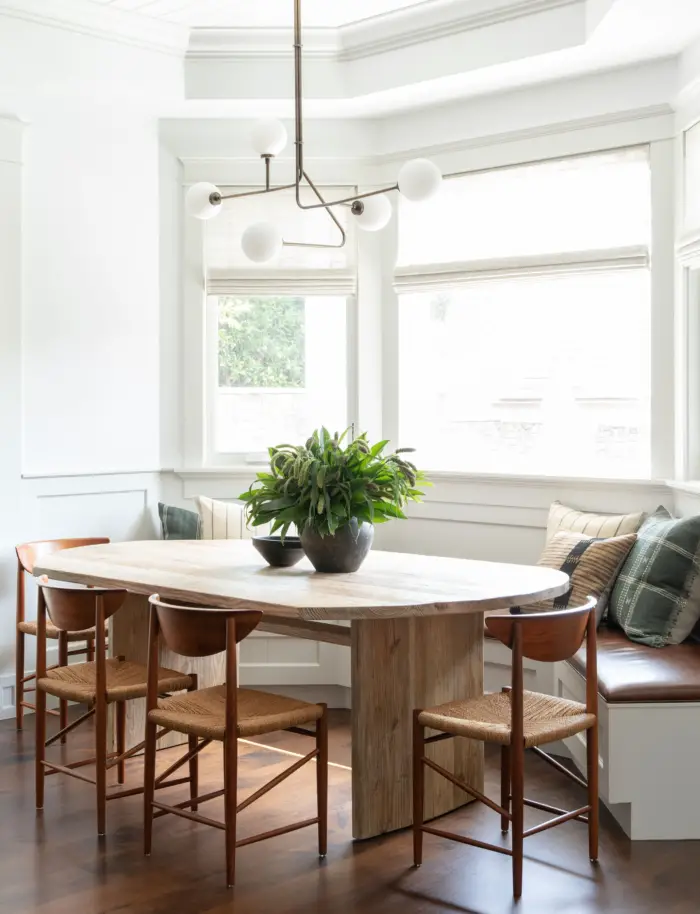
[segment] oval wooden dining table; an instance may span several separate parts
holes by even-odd
[[[106,544],[63,550],[40,560],[34,574],[77,583],[126,588],[132,596],[112,621],[111,651],[145,663],[147,651],[148,611],[147,596],[153,593],[210,607],[262,609],[261,630],[349,646],[351,653],[352,732],[352,815],[354,839],[365,839],[410,825],[412,817],[411,780],[412,710],[483,694],[483,614],[487,611],[510,608],[561,595],[569,588],[568,576],[549,568],[420,555],[373,551],[356,574],[317,574],[306,560],[291,568],[269,568],[248,541],[145,541]],[[462,738],[431,744],[430,757],[479,789],[483,789],[483,745]],[[425,816],[427,820],[469,802],[470,798],[452,784],[428,770],[426,780]],[[223,681],[222,659],[216,657],[194,662],[201,688]],[[144,711],[139,702],[129,702],[129,745],[143,739]],[[163,662],[178,662],[163,652]]]

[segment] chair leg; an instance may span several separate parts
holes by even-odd
[[[238,750],[237,739],[224,739],[224,790],[226,849],[226,864],[227,886],[232,887],[235,883],[236,835],[237,784]]]
[[[146,728],[145,743],[144,778],[144,852],[147,856],[151,854],[153,818],[154,809],[152,803],[154,798],[155,788],[156,742],[157,725],[147,721]]]
[[[42,763],[45,758],[46,750],[45,744],[46,740],[46,692],[37,688],[35,699],[35,726],[36,730],[35,747],[35,786],[36,808],[43,809],[44,801],[45,767]]]
[[[328,728],[327,705],[323,704],[323,715],[316,723],[316,747],[318,754],[316,761],[317,786],[318,834],[319,856],[324,858],[327,854],[328,791]]]
[[[500,803],[502,808],[510,811],[510,747],[504,744],[501,748],[501,796]],[[509,828],[509,819],[505,816],[501,816],[501,830],[503,835],[508,834]]]
[[[511,764],[511,784],[512,842],[513,894],[515,898],[519,898],[522,893],[523,849],[524,815],[524,745],[510,746]]]
[[[597,722],[592,728],[588,729],[586,738],[587,754],[588,803],[590,807],[588,818],[589,842],[589,857],[592,862],[597,862],[598,858],[599,823],[599,787],[598,783],[599,773],[598,730]]]
[[[87,640],[86,654],[86,658],[87,662],[94,662],[95,659],[94,642],[91,638]]]
[[[64,667],[68,665],[68,644],[67,637],[65,632],[60,632],[58,643],[58,667]],[[63,730],[68,725],[68,704],[67,700],[61,699],[59,702],[59,730]],[[66,734],[61,736],[60,741],[62,744],[66,744]]]
[[[194,801],[198,795],[198,763],[199,757],[196,753],[189,761],[190,795],[190,799]],[[191,753],[197,748],[199,738],[195,735],[189,735],[188,740],[188,749]],[[191,675],[192,684],[188,691],[196,691],[198,687],[198,681],[196,673]],[[190,809],[194,812],[198,811],[198,804],[193,802]]]
[[[116,711],[116,724],[117,728],[116,741],[116,747],[118,756],[122,756],[126,751],[126,702],[117,702]],[[125,784],[125,761],[122,757],[117,764],[117,770],[118,784]]]
[[[425,767],[422,761],[425,749],[424,738],[424,728],[417,719],[421,711],[415,710],[413,720],[413,756],[412,765],[413,787],[413,833],[414,865],[418,868],[422,863],[423,839],[422,827],[424,819],[424,789]]]
[[[16,726],[17,730],[23,730],[23,722],[24,710],[23,706],[24,692],[25,641],[25,634],[17,629],[16,636],[16,676],[15,693],[16,715]]]
[[[96,703],[95,724],[96,794],[98,835],[103,836],[106,832],[106,782],[107,706],[105,696],[98,694]]]

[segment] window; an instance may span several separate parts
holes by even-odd
[[[335,243],[339,234],[323,211],[301,212],[290,194],[282,192],[268,196],[247,198],[228,204],[220,215],[206,225],[205,246],[207,285],[207,349],[208,449],[210,462],[255,462],[265,459],[270,444],[303,441],[320,422],[341,430],[348,425],[347,342],[348,308],[353,299],[355,280],[352,264],[352,238],[342,249],[285,247],[277,264],[254,265],[246,260],[240,249],[240,236],[247,225],[264,220],[281,224],[286,240]],[[342,194],[348,190],[335,188],[327,192]]]
[[[347,423],[346,362],[346,297],[301,294],[274,296],[250,295],[217,295],[212,302],[218,316],[217,387],[215,397],[214,448],[217,453],[244,453],[253,459],[266,453],[271,444],[304,441],[320,420],[336,429],[343,429]]]
[[[450,181],[449,189],[420,212],[409,204],[401,204],[399,262],[395,280],[399,297],[399,441],[418,448],[418,461],[428,469],[492,473],[614,477],[650,477],[650,374],[651,356],[649,252],[651,229],[649,164],[646,151],[634,150],[475,174]]]

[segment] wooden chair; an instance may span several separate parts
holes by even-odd
[[[522,890],[523,839],[572,819],[588,822],[590,860],[596,862],[598,855],[598,743],[595,599],[590,598],[582,608],[527,614],[490,615],[485,622],[491,634],[512,650],[512,686],[499,693],[486,694],[479,698],[448,703],[426,710],[415,710],[413,747],[414,863],[421,866],[423,832],[512,856],[513,894],[518,899]],[[500,815],[502,832],[506,835],[512,822],[512,849],[487,843],[425,825],[423,811],[425,766],[441,775]],[[501,746],[501,799],[499,805],[425,756],[425,746],[454,736],[497,743]],[[585,634],[586,638],[586,704],[523,690],[523,657],[542,662],[566,661],[579,650]],[[587,789],[588,803],[572,812],[524,798],[524,749],[531,749],[563,774]],[[587,740],[588,783],[537,747],[585,731]],[[553,819],[524,830],[524,806],[556,814]],[[440,732],[426,738],[425,727]]]
[[[234,885],[236,848],[313,825],[318,825],[319,856],[325,857],[327,848],[327,798],[328,734],[326,705],[312,704],[256,690],[239,689],[237,683],[237,644],[253,631],[262,617],[261,611],[205,609],[186,604],[164,603],[156,594],[150,598],[151,607],[149,645],[145,773],[145,854],[151,853],[153,819],[169,813],[225,830],[227,885]],[[242,839],[236,839],[237,815],[312,759],[317,761],[317,816]],[[238,738],[252,737],[281,730],[315,738],[315,748],[240,803],[237,798],[238,762]],[[225,651],[225,684],[158,701],[156,669],[161,638],[171,651],[186,657],[205,657]],[[155,800],[153,790],[163,785],[162,780],[215,740],[223,743],[224,788],[171,806]],[[169,730],[189,735],[189,751],[156,778],[155,771],[157,738]],[[197,811],[199,804],[224,796],[224,822],[200,815]],[[314,731],[299,726],[316,721]]]
[[[54,584],[40,584],[37,621],[36,743],[36,808],[43,809],[45,776],[62,773],[94,785],[96,789],[98,835],[105,835],[106,801],[142,793],[143,786],[107,793],[106,775],[109,769],[116,766],[118,784],[125,784],[125,760],[144,748],[144,742],[127,750],[125,742],[126,701],[146,697],[148,668],[120,657],[107,659],[104,638],[96,638],[96,660],[46,669],[46,646],[47,610],[51,622],[60,632],[71,633],[94,626],[97,632],[104,631],[106,622],[122,605],[128,593],[124,590],[93,588]],[[63,764],[46,761],[46,747],[94,716],[95,720],[95,757]],[[88,705],[88,711],[46,741],[46,694]],[[154,686],[160,693],[196,688],[196,683],[191,676],[155,666],[152,671]],[[108,752],[107,741],[108,707],[116,704],[116,752]],[[95,765],[95,779],[75,770],[91,764]],[[194,796],[198,785],[192,782],[192,770],[189,778],[180,779],[177,783],[189,783]]]
[[[15,546],[18,561],[17,570],[16,639],[16,674],[15,691],[16,723],[18,731],[23,729],[24,708],[35,710],[35,705],[24,700],[25,693],[35,691],[35,687],[26,685],[36,680],[35,673],[25,675],[25,636],[37,636],[37,623],[26,619],[25,604],[25,574],[33,575],[34,567],[39,558],[67,548],[109,543],[109,538],[79,538],[29,542]],[[58,666],[67,666],[69,656],[85,654],[88,661],[94,660],[94,629],[69,633],[61,632],[51,623],[47,623],[46,637],[58,641]],[[58,710],[50,709],[46,712],[60,717],[59,726],[62,730],[67,725],[67,701],[60,701]],[[67,649],[69,642],[86,642],[86,646],[71,650]]]

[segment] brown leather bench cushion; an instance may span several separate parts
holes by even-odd
[[[700,644],[687,643],[656,649],[630,641],[621,630],[601,627],[598,632],[597,668],[600,695],[609,703],[632,702],[700,701]],[[581,675],[585,675],[585,649],[582,648],[570,662]]]

